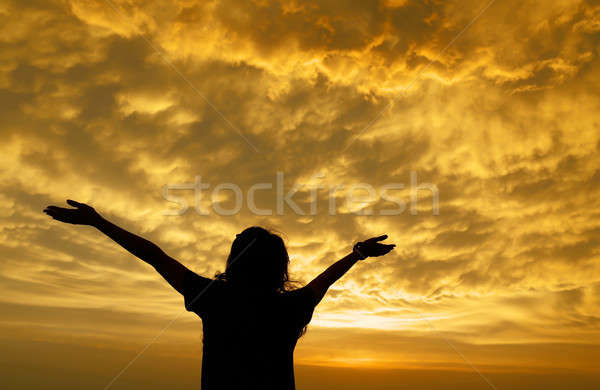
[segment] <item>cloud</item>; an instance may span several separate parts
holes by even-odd
[[[432,344],[431,329],[418,316],[430,318],[436,329],[489,364],[572,367],[550,343],[561,342],[583,362],[587,355],[576,347],[598,337],[598,257],[600,252],[598,92],[598,7],[591,1],[557,1],[541,4],[531,1],[497,1],[445,51],[443,50],[480,11],[482,2],[395,1],[333,2],[115,2],[118,14],[102,1],[8,2],[0,7],[0,163],[0,251],[0,296],[12,323],[53,321],[48,336],[63,334],[73,319],[86,334],[111,310],[141,321],[125,333],[152,332],[140,322],[154,315],[176,315],[182,302],[153,272],[91,229],[59,225],[46,219],[41,210],[68,197],[91,203],[106,216],[154,241],[197,272],[211,276],[222,269],[234,234],[249,225],[264,224],[285,232],[292,257],[293,278],[305,282],[349,251],[356,240],[387,232],[398,247],[392,256],[359,264],[333,288],[319,309],[301,359],[306,362],[339,364],[331,350],[350,358],[330,340],[335,336],[368,353],[376,364],[392,365],[409,358],[399,347]],[[285,188],[304,185],[294,198],[301,209],[308,210],[314,183],[325,188],[315,192],[319,210],[315,215],[296,215],[287,207],[283,215],[255,216],[245,206],[236,216],[196,215],[192,210],[180,218],[162,215],[171,205],[162,198],[162,185],[192,183],[197,175],[212,186],[202,203],[207,209],[214,204],[209,192],[219,183],[236,183],[245,193],[255,183],[275,183],[278,171],[285,173]],[[410,203],[410,172],[418,172],[418,183],[434,183],[440,191],[440,214],[434,216],[431,191],[419,191],[419,215],[357,216],[347,204],[345,189],[330,195],[328,187],[366,183],[379,190],[389,182],[407,186],[395,196]],[[456,357],[435,347],[421,349],[414,358],[455,364]],[[276,207],[276,190],[258,192],[256,202],[261,208]],[[378,194],[369,206],[377,211],[393,206]],[[477,350],[483,344],[508,355],[505,360]],[[535,343],[544,344],[549,357],[536,355]],[[335,217],[326,212],[332,197],[337,202]],[[234,199],[223,195],[222,205],[230,207]],[[110,330],[110,340],[119,340],[119,331]],[[192,193],[181,194],[192,204]],[[397,333],[410,331],[409,340]],[[394,342],[386,346],[389,331]]]

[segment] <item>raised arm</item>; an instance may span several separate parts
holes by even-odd
[[[393,244],[383,244],[378,241],[386,240],[387,234],[382,236],[371,238],[357,244],[352,252],[329,267],[306,286],[312,290],[317,299],[317,304],[321,300],[331,285],[339,279],[355,264],[359,261],[369,257],[376,257],[384,255],[390,252],[396,246]]]
[[[127,231],[112,223],[105,219],[91,207],[85,204],[71,200],[67,200],[67,203],[76,208],[65,208],[54,206],[49,206],[43,211],[56,220],[67,223],[93,226],[134,255],[154,267],[161,276],[176,290],[183,294],[183,279],[187,268],[176,260],[170,257],[161,249],[153,243],[141,237]]]

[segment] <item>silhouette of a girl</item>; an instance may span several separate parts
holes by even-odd
[[[394,248],[394,244],[383,244],[378,242],[387,239],[386,235],[372,238],[355,245],[353,251],[332,265],[303,288],[291,289],[288,274],[289,257],[283,240],[277,235],[261,227],[251,227],[238,234],[233,242],[224,272],[211,279],[196,274],[166,254],[156,245],[109,222],[88,205],[71,200],[66,201],[75,208],[48,207],[43,211],[56,220],[67,223],[93,226],[137,257],[153,266],[162,277],[176,290],[183,295],[186,309],[197,314],[203,321],[203,345],[202,386],[203,390],[226,389],[266,389],[289,390],[295,388],[293,364],[293,352],[296,344],[311,319],[314,308],[321,300],[330,286],[348,271],[355,263],[368,257],[385,255]]]

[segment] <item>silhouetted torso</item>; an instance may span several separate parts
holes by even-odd
[[[184,288],[185,303],[187,310],[195,312],[202,318],[204,335],[203,342],[202,390],[227,389],[270,389],[285,390],[294,389],[293,352],[299,335],[304,327],[311,319],[315,304],[315,298],[309,289],[305,288],[283,293],[261,293],[252,289],[234,289],[228,282],[201,277],[190,271],[185,277]]]

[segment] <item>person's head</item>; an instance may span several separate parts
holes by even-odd
[[[232,244],[231,250],[227,260],[225,272],[219,275],[219,277],[235,285],[251,288],[256,290],[275,291],[284,291],[289,281],[288,269],[289,257],[284,242],[280,236],[260,227],[254,226],[246,229],[237,235]]]

